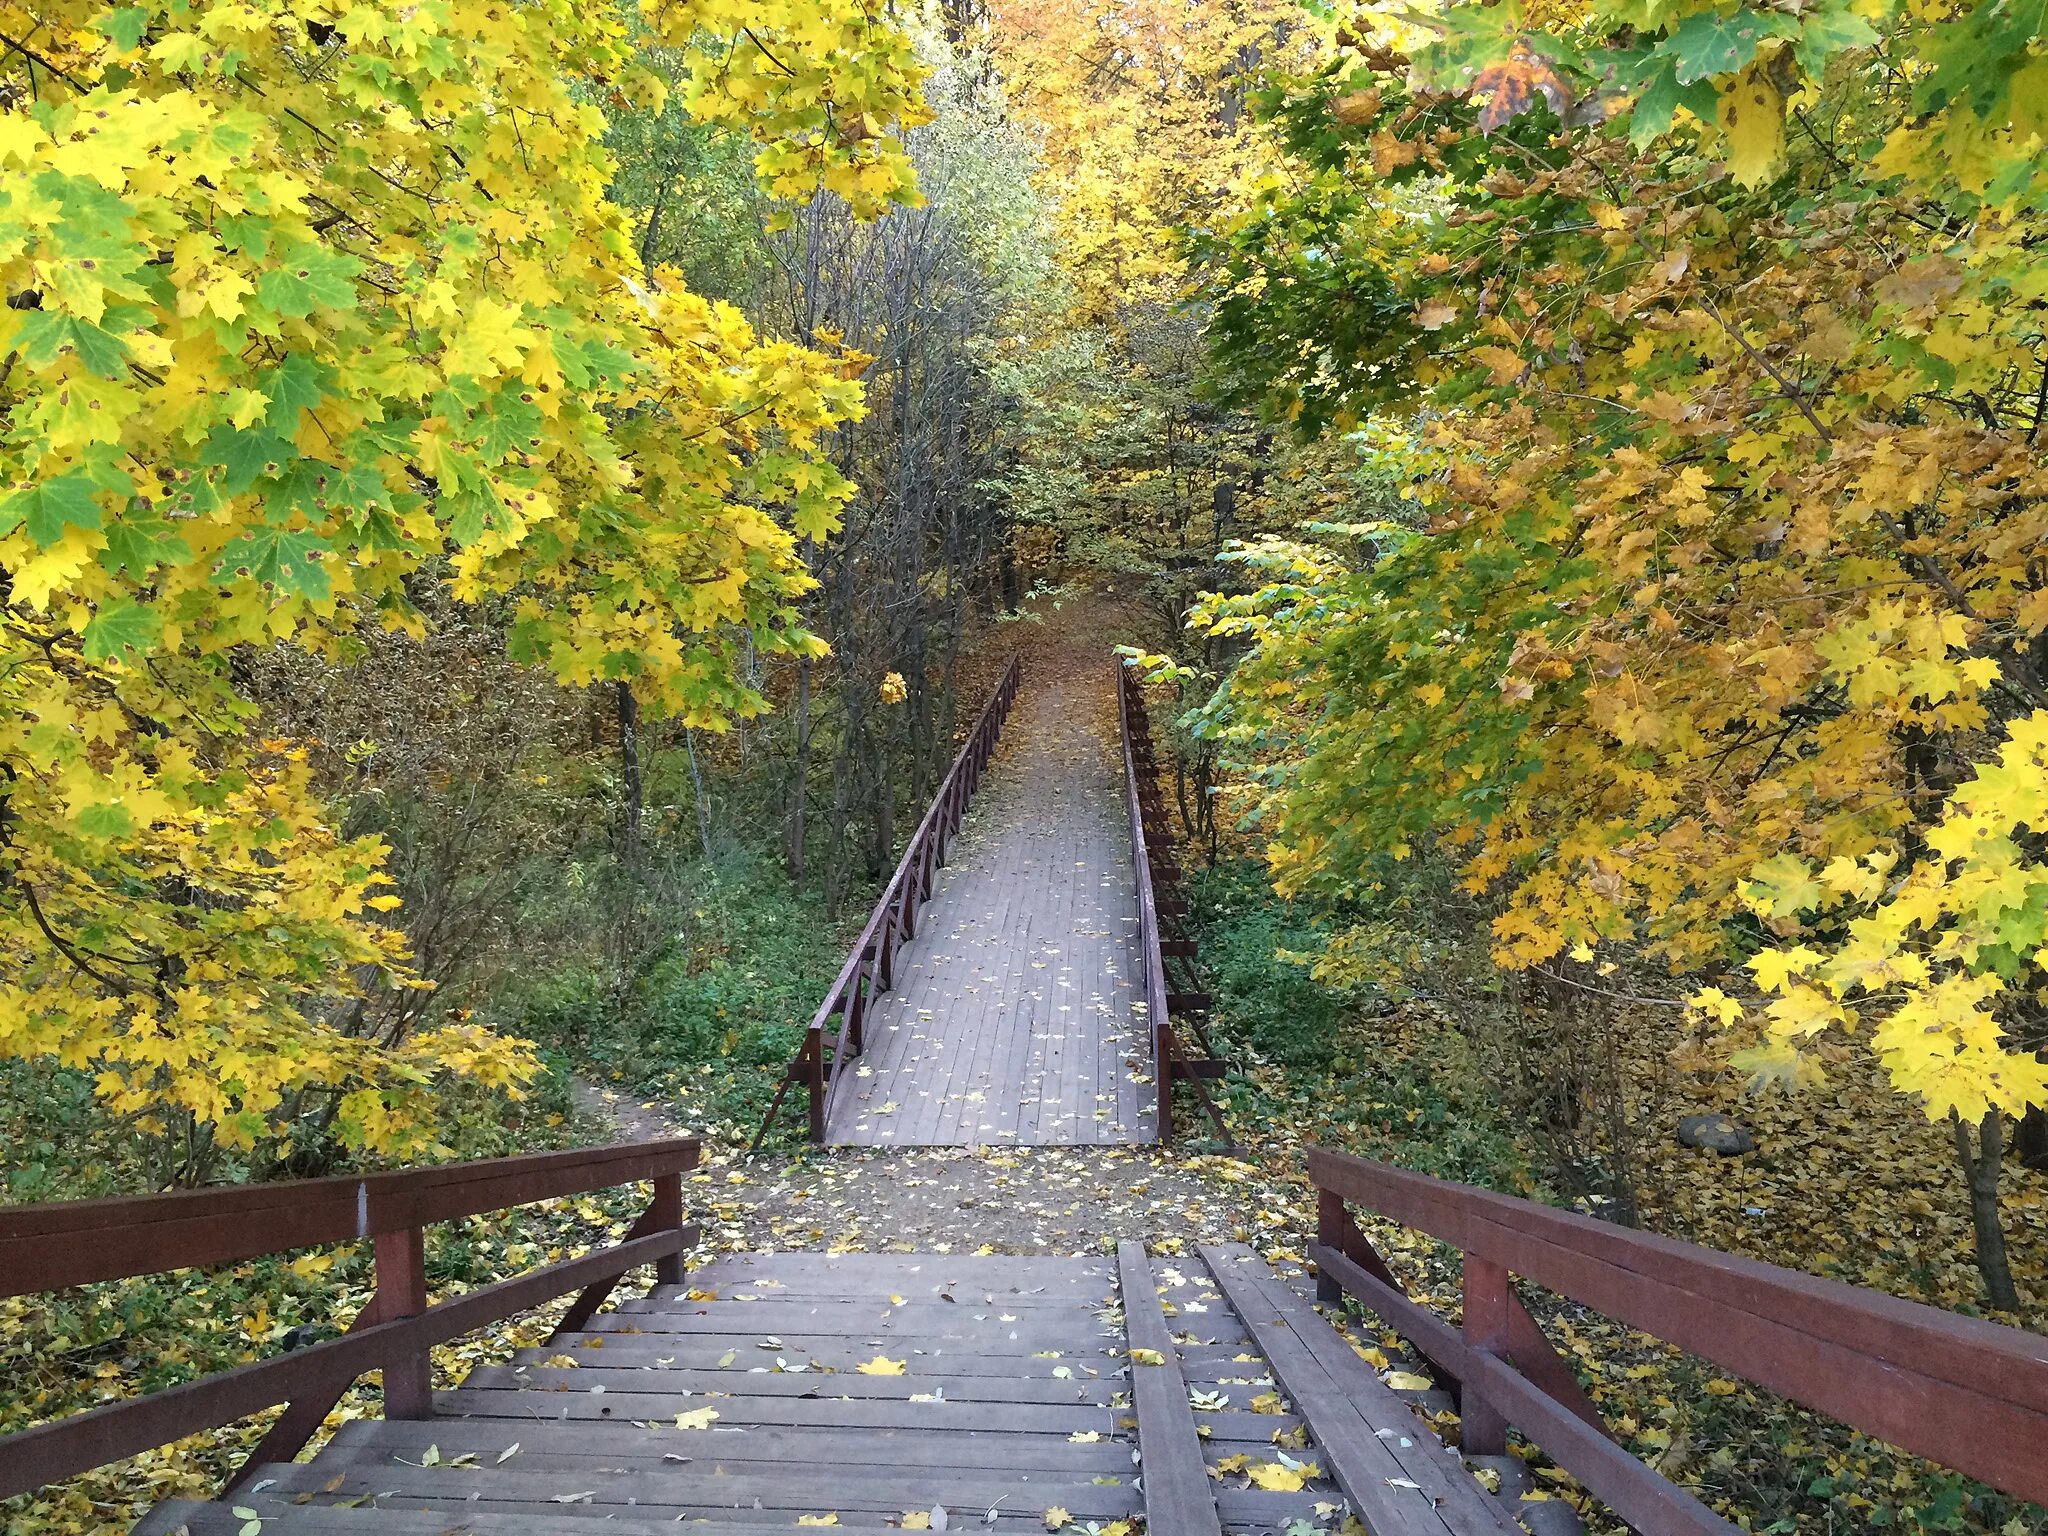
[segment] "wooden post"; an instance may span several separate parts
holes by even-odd
[[[1463,1335],[1468,1347],[1507,1363],[1511,1284],[1505,1267],[1467,1253],[1464,1257]],[[1500,1411],[1486,1400],[1476,1382],[1469,1379],[1461,1385],[1460,1410],[1462,1424],[1461,1449],[1466,1456],[1505,1455],[1507,1423]]]
[[[807,1058],[804,1063],[805,1079],[809,1094],[809,1132],[811,1141],[822,1145],[826,1139],[824,1066],[822,1034],[813,1029],[807,1043]]]
[[[377,1316],[380,1323],[421,1314],[427,1306],[424,1266],[423,1227],[413,1226],[374,1235]],[[382,1371],[385,1418],[393,1420],[419,1420],[433,1417],[430,1349],[422,1344],[385,1361]]]
[[[658,1174],[652,1181],[652,1193],[650,1230],[656,1232],[679,1231],[683,1225],[682,1188],[681,1173]],[[681,1286],[685,1276],[684,1261],[680,1252],[656,1260],[656,1278],[658,1284]]]
[[[845,1027],[850,1035],[849,1048],[854,1056],[861,1055],[864,1045],[864,1021],[868,991],[867,983],[872,962],[868,962],[852,977],[845,1015]]]
[[[1317,1238],[1321,1246],[1345,1253],[1351,1222],[1342,1197],[1335,1192],[1326,1188],[1317,1190]],[[1320,1303],[1333,1305],[1341,1301],[1344,1293],[1340,1284],[1319,1267],[1316,1285],[1316,1300]]]

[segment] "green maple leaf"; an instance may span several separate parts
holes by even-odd
[[[1805,13],[1794,51],[1801,70],[1810,78],[1817,80],[1824,74],[1828,59],[1837,53],[1875,43],[1878,32],[1851,8],[1852,0],[1828,0],[1824,4]]]
[[[140,655],[154,648],[160,629],[160,616],[153,606],[124,598],[116,598],[101,604],[84,631],[84,649],[87,660],[100,661],[120,659],[130,652]]]
[[[224,424],[214,427],[201,450],[201,460],[226,470],[222,487],[227,495],[243,494],[260,479],[278,477],[298,456],[296,448],[289,442],[269,431],[255,428],[241,429]]]
[[[125,341],[98,325],[61,312],[36,310],[25,312],[18,323],[22,355],[25,362],[37,368],[49,367],[65,355],[75,355],[93,372],[107,378],[118,378],[125,372],[128,350]]]
[[[318,308],[339,309],[352,308],[357,302],[355,279],[364,268],[358,259],[314,244],[302,245],[284,255],[277,266],[263,273],[257,281],[256,295],[259,301],[280,315],[302,319]]]
[[[138,47],[147,28],[148,12],[138,7],[113,9],[101,15],[95,22],[96,28],[123,52],[130,52]]]
[[[325,396],[334,376],[334,371],[303,353],[293,352],[263,378],[262,391],[272,402],[264,423],[281,436],[289,437],[297,432],[300,411],[316,406]]]
[[[1683,107],[1703,122],[1715,121],[1719,96],[1711,81],[1698,81],[1688,85],[1680,85],[1673,63],[1666,59],[1644,86],[1636,101],[1629,129],[1630,142],[1640,149],[1670,129],[1678,107]]]
[[[1704,10],[1688,16],[1664,38],[1655,51],[1673,61],[1677,83],[1683,85],[1740,70],[1753,60],[1765,39],[1795,35],[1799,29],[1798,21],[1778,13],[1741,10],[1727,14]]]
[[[153,512],[132,510],[104,526],[107,548],[99,556],[100,567],[112,575],[126,575],[133,580],[141,581],[159,566],[191,559],[190,546],[171,523]]]
[[[264,586],[318,601],[328,598],[332,582],[322,562],[333,552],[325,542],[311,535],[261,527],[241,533],[222,550],[216,570],[220,579],[248,578]]]
[[[472,441],[484,462],[496,464],[508,456],[526,451],[543,433],[543,418],[537,406],[521,400],[516,389],[506,389],[498,392],[473,423],[479,433]]]
[[[102,515],[93,480],[83,473],[67,473],[17,492],[0,505],[0,536],[26,524],[28,535],[40,548],[49,549],[63,538],[67,525],[89,530],[101,527]]]

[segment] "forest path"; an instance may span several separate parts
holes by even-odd
[[[1054,617],[1025,662],[1021,688],[989,771],[920,916],[917,935],[899,950],[893,988],[872,1001],[865,1023],[864,1055],[836,1084],[828,1109],[827,1142],[841,1146],[1130,1145],[1157,1141],[1149,1033],[1132,1020],[1137,912],[1121,777],[1112,664],[1085,623],[1066,628]]]

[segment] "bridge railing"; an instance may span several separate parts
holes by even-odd
[[[431,1418],[430,1347],[580,1290],[560,1326],[573,1330],[589,1320],[626,1271],[652,1263],[661,1283],[681,1283],[684,1255],[697,1239],[683,1224],[681,1175],[699,1162],[700,1142],[678,1139],[469,1162],[404,1171],[143,1197],[0,1207],[0,1296],[24,1295],[186,1268],[228,1264],[297,1248],[370,1240],[374,1246],[375,1292],[344,1335],[133,1399],[111,1403],[0,1438],[0,1499],[32,1490],[281,1404],[288,1404],[243,1465],[292,1460],[359,1375],[380,1369],[387,1419]],[[625,1238],[609,1246],[428,1306],[424,1268],[424,1228],[430,1224],[639,1181],[652,1181],[652,1200]]]
[[[1139,919],[1138,945],[1141,1001],[1153,1039],[1158,1133],[1162,1142],[1171,1142],[1175,1134],[1172,1091],[1176,1082],[1189,1081],[1219,1138],[1231,1145],[1228,1128],[1205,1083],[1222,1076],[1223,1064],[1210,1047],[1197,1012],[1208,1000],[1192,991],[1173,991],[1165,964],[1168,952],[1191,960],[1196,946],[1184,933],[1165,933],[1161,919],[1183,916],[1188,905],[1179,892],[1179,872],[1161,798],[1142,689],[1133,667],[1117,662],[1120,739]],[[1175,1026],[1176,1015],[1185,1015],[1204,1047],[1199,1054],[1187,1050]]]
[[[1732,1535],[1738,1529],[1621,1447],[1521,1300],[1513,1276],[1544,1287],[1840,1422],[2026,1500],[2048,1505],[2048,1338],[1885,1295],[1325,1149],[1310,1148],[1306,1164],[1318,1192],[1318,1295],[1328,1302],[1347,1292],[1411,1342],[1459,1392],[1465,1455],[1499,1454],[1511,1424],[1639,1532]],[[1458,1328],[1409,1297],[1351,1215],[1352,1205],[1428,1234],[1463,1251],[1463,1317]]]
[[[892,987],[894,957],[902,941],[915,936],[918,909],[931,895],[933,881],[991,758],[1021,679],[1020,659],[1013,655],[940,785],[834,981],[809,1024],[803,1043],[788,1067],[751,1146],[759,1151],[793,1083],[806,1086],[809,1140],[824,1142],[830,1094],[846,1061],[861,1054],[866,1010],[873,996]]]

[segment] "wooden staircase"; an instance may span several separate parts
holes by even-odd
[[[165,1503],[135,1529],[144,1536],[238,1536],[254,1518],[265,1536],[561,1536],[598,1522],[628,1536],[684,1528],[717,1536],[817,1526],[1043,1532],[1056,1521],[1177,1536],[1334,1531],[1355,1511],[1373,1534],[1519,1532],[1511,1500],[1493,1497],[1289,1282],[1241,1246],[1164,1260],[1127,1241],[1113,1258],[798,1253],[726,1258],[494,1366],[435,1396],[431,1419],[348,1423],[310,1462],[260,1465],[223,1501]]]

